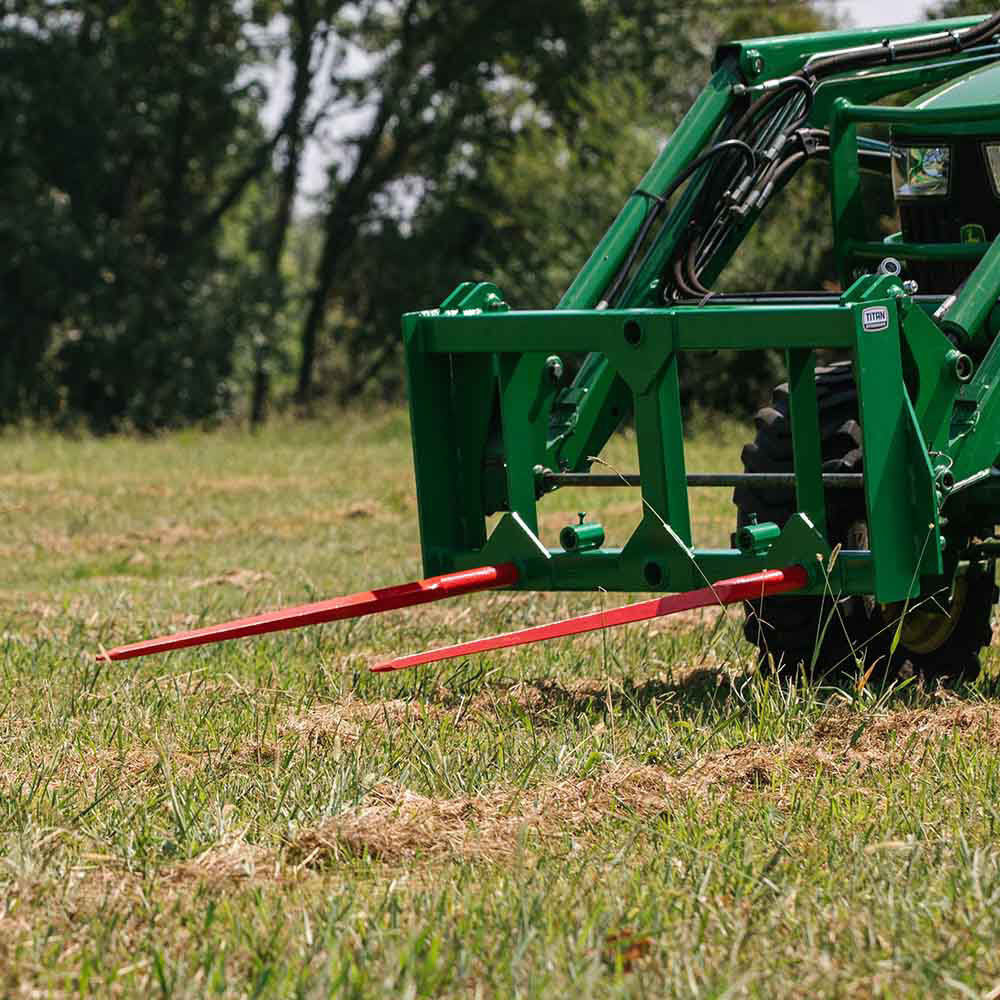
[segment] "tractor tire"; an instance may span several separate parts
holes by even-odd
[[[857,673],[856,656],[884,678],[887,668],[894,674],[919,674],[926,682],[974,680],[980,670],[979,651],[991,642],[991,612],[997,597],[994,561],[973,565],[964,576],[956,578],[950,597],[921,605],[907,615],[898,647],[890,650],[901,606],[882,607],[872,597],[847,596],[834,603],[830,598],[781,596],[750,603],[744,627],[745,637],[759,649],[761,667],[792,678],[802,670],[813,678],[834,678]],[[851,361],[816,368],[816,380],[824,473],[862,473],[863,461],[858,402]],[[757,412],[755,440],[743,447],[742,460],[745,473],[790,472],[793,468],[787,383],[774,389],[771,404]],[[865,501],[861,490],[827,489],[825,498],[830,542],[848,549],[868,548]],[[795,510],[794,490],[739,485],[732,494],[741,528],[755,515],[759,522],[772,521],[782,526]]]

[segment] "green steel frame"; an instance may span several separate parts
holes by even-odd
[[[696,173],[675,202],[615,309],[598,300],[628,255],[646,217],[646,198],[632,196],[558,306],[552,311],[513,311],[495,285],[464,283],[437,309],[406,315],[403,323],[424,568],[427,576],[488,563],[517,562],[521,589],[681,591],[734,575],[798,563],[811,572],[811,591],[874,594],[880,602],[902,601],[945,582],[975,539],[994,535],[1000,435],[1000,348],[993,342],[972,376],[965,346],[983,342],[1000,292],[1000,246],[928,246],[867,241],[860,203],[857,125],[868,122],[921,128],[937,124],[943,112],[871,105],[892,94],[948,81],[1000,58],[1000,48],[991,42],[965,51],[823,80],[817,89],[808,124],[829,129],[833,225],[837,257],[846,291],[838,297],[803,296],[793,301],[662,306],[657,279],[689,223],[706,172]],[[772,542],[746,549],[708,550],[694,547],[688,502],[678,370],[682,351],[783,350],[788,370],[797,512]],[[810,57],[851,47],[970,27],[974,18],[873,31],[836,32],[743,42],[720,48],[712,80],[640,184],[642,191],[664,192],[716,137],[741,88],[759,86],[801,70]],[[641,490],[635,530],[622,549],[547,549],[538,538],[537,505],[545,492],[545,470],[584,472],[629,410],[634,412]],[[821,347],[852,352],[861,410],[870,550],[833,553],[827,538],[814,367]],[[983,258],[948,315],[950,340],[928,313],[938,304],[916,301],[897,277],[862,273],[873,261],[889,255],[899,258]],[[752,213],[709,262],[708,276],[717,276],[756,217]],[[589,355],[571,386],[560,387],[561,355]],[[968,122],[1000,124],[1000,104],[961,111]],[[496,509],[506,512],[487,538],[487,515]]]

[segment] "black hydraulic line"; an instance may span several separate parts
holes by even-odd
[[[955,32],[929,39],[915,39],[909,42],[887,43],[867,47],[855,53],[845,53],[839,56],[829,56],[806,67],[806,72],[817,77],[833,73],[879,65],[883,63],[906,62],[952,51],[959,51],[987,40],[1000,26],[1000,19],[995,15],[978,27],[969,29],[965,32]]]
[[[886,63],[924,58],[951,50],[959,51],[988,40],[1000,29],[1000,12],[962,32],[950,32],[934,37],[865,47],[860,49],[814,58],[798,73],[782,80],[754,101],[737,122],[730,134],[745,139],[758,148],[768,143],[764,136],[791,102],[784,99],[782,108],[765,120],[753,123],[757,117],[791,89],[800,90],[805,96],[804,105],[792,121],[779,128],[770,145],[771,149],[780,149],[807,120],[815,95],[815,85],[820,78],[838,72]],[[685,253],[682,268],[686,277],[684,294],[702,287],[699,277],[700,266],[709,260],[725,239],[730,225],[724,211],[703,231],[698,248]],[[790,171],[799,167],[806,157],[793,156],[771,162],[745,191],[757,191],[752,204],[762,206],[778,184],[784,181]],[[826,147],[803,151],[808,155],[828,153]]]
[[[757,151],[764,149],[763,164],[757,176],[745,178],[737,187],[736,194],[727,200],[710,224],[696,238],[697,245],[678,255],[685,258],[681,269],[686,280],[681,290],[685,295],[692,289],[703,297],[709,292],[700,281],[700,270],[725,240],[731,227],[731,213],[737,201],[741,203],[753,192],[751,208],[765,192],[764,201],[774,187],[767,184],[781,161],[770,156],[780,156],[807,117],[813,97],[813,89],[803,77],[789,77],[782,81],[785,85],[782,90],[772,91],[771,96],[787,95],[790,90],[803,90],[807,96],[801,103],[796,99],[801,95],[792,94],[766,119],[758,122],[753,126],[754,136],[748,136]]]
[[[796,171],[810,159],[827,159],[831,150],[828,144],[829,134],[824,130],[814,130],[809,137],[814,141],[808,146],[802,141],[802,148],[789,147],[794,150],[783,159],[776,161],[755,185],[761,194],[754,207],[763,209],[775,191],[785,184],[788,175]],[[699,292],[700,280],[696,285],[692,278],[711,258],[726,237],[720,234],[722,226],[713,232],[714,240],[706,239],[699,250],[699,258],[696,269],[692,267],[689,253],[687,261],[688,284],[693,286],[697,296],[704,297],[705,292]],[[866,150],[858,150],[861,169],[883,174],[889,161],[889,154]],[[800,131],[795,137],[805,140]],[[713,300],[718,301],[717,295]]]
[[[782,157],[781,152],[807,120],[815,98],[815,88],[819,79],[834,73],[899,61],[908,61],[953,51],[960,51],[989,40],[1000,30],[1000,12],[961,32],[949,32],[936,36],[875,45],[813,58],[800,72],[770,84],[767,90],[751,103],[728,132],[728,137],[744,140],[758,153],[766,149],[763,167],[752,166],[751,175],[735,185],[737,197],[751,195],[741,214],[754,207],[763,207],[775,189],[810,156],[829,154],[826,143],[810,150],[803,140],[801,153]],[[731,201],[676,256],[673,268],[674,285],[681,294],[693,298],[703,297],[706,291],[700,280],[700,271],[724,242],[731,229]],[[802,103],[789,119],[777,125],[795,104],[797,95],[803,97]],[[703,215],[708,207],[703,198],[700,208]],[[781,105],[767,115],[776,101]],[[703,191],[707,198],[710,189],[707,185]]]
[[[601,301],[605,308],[613,302],[632,267],[640,249],[655,221],[666,202],[666,196],[657,196],[645,191],[637,190],[634,194],[653,199],[653,204],[648,210],[641,226],[631,246],[629,254],[607,292],[602,296]]]
[[[807,78],[817,79],[838,72],[869,67],[881,64],[912,60],[950,51],[960,51],[987,40],[1000,30],[1000,13],[996,13],[962,32],[949,32],[936,36],[924,37],[892,43],[888,41],[847,51],[814,58],[807,62],[802,71]]]
[[[685,182],[702,166],[720,154],[731,151],[740,153],[748,160],[751,170],[756,169],[756,157],[752,147],[737,139],[728,139],[717,144],[697,157],[675,178],[666,191],[659,195],[641,191],[634,192],[639,196],[650,198],[655,202],[649,211],[625,261],[609,288],[602,297],[602,301],[608,304],[612,304],[633,266],[640,249],[649,231],[659,214],[679,188]]]
[[[774,101],[785,94],[788,89],[802,89],[806,95],[806,105],[801,117],[804,121],[812,107],[814,96],[813,87],[807,79],[801,76],[795,75],[778,80],[773,87],[752,103],[733,127],[730,135],[734,137],[742,137],[742,133],[758,114]]]
[[[815,99],[815,89],[808,81],[801,77],[794,76],[790,78],[797,83],[801,80],[805,88],[799,88],[804,90],[805,98],[803,107],[798,116],[788,125],[783,130],[783,134],[790,135],[805,124],[812,109]]]
[[[797,168],[813,155],[802,151],[798,151],[778,164],[772,175],[768,180],[769,185],[776,186],[788,173]]]
[[[729,474],[688,474],[686,478],[688,487],[703,487],[718,488],[742,485],[777,488],[795,487],[796,477],[794,473],[733,473]],[[641,487],[641,477],[636,474],[576,473],[563,473],[545,472],[542,477],[542,483],[545,488],[568,487],[590,488]],[[863,489],[863,475],[854,473],[827,473],[822,476],[824,487],[839,489]]]
[[[703,294],[696,291],[687,284],[686,276],[684,274],[684,256],[679,254],[674,263],[674,271],[673,275],[675,283],[682,293],[689,298],[699,300],[703,298]]]
[[[764,93],[754,101],[750,105],[741,117],[732,128],[728,135],[735,137],[743,135],[747,127],[760,112],[768,105],[779,97],[782,93],[780,89],[776,88]]]
[[[797,128],[790,132],[787,126],[779,132],[786,138],[779,149],[786,155],[772,161],[756,179],[751,189],[747,205],[758,210],[763,209],[775,191],[786,183],[788,175],[810,158],[829,156],[829,134],[826,130]],[[689,275],[698,274],[725,241],[731,228],[729,211],[723,211],[717,217],[699,247],[697,266],[689,271]],[[802,121],[801,115],[795,120]]]
[[[781,183],[791,170],[796,169],[813,154],[828,151],[828,147],[822,147],[810,152],[795,149],[783,159],[777,159],[764,169],[751,188],[751,198],[749,203],[757,210],[762,210],[776,187]],[[713,225],[712,240],[706,239],[696,248],[692,248],[687,255],[687,268],[686,273],[690,284],[697,289],[702,287],[699,278],[700,270],[715,252],[726,237],[729,226],[728,213],[721,213]]]
[[[703,296],[709,294],[709,290],[703,286],[699,279],[696,263],[699,247],[699,236],[696,234],[686,255],[684,267],[684,272],[687,283],[698,293]]]

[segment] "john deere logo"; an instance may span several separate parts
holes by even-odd
[[[865,308],[862,313],[862,324],[864,332],[877,332],[885,330],[889,327],[889,311],[886,307],[878,306]]]
[[[960,234],[961,242],[965,244],[977,244],[986,242],[986,234],[983,226],[976,224],[967,224],[961,227]]]

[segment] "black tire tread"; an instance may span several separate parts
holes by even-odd
[[[817,642],[822,624],[831,613],[831,603],[814,597],[773,597],[750,604],[744,628],[745,637],[759,648],[762,662],[791,675],[802,663],[816,673],[855,669],[852,649],[865,649],[867,662],[888,658],[888,635],[873,639],[871,635],[883,626],[880,617],[875,628],[874,602],[857,596],[838,601],[839,615],[830,622],[818,651]],[[991,614],[996,595],[991,562],[972,583],[959,625],[939,650],[925,655],[897,649],[893,667],[906,665],[928,678],[970,678],[979,673],[979,650],[992,641]],[[852,363],[847,361],[816,368],[816,384],[824,472],[863,473],[862,437]],[[756,438],[742,449],[744,472],[787,472],[792,470],[792,447],[787,383],[775,388],[770,404],[762,408],[755,417]],[[754,514],[759,521],[772,521],[782,526],[795,509],[794,491],[789,488],[764,488],[742,485],[736,487],[733,496],[740,527]],[[826,490],[829,536],[834,542],[848,543],[864,526],[866,514],[862,491]]]

